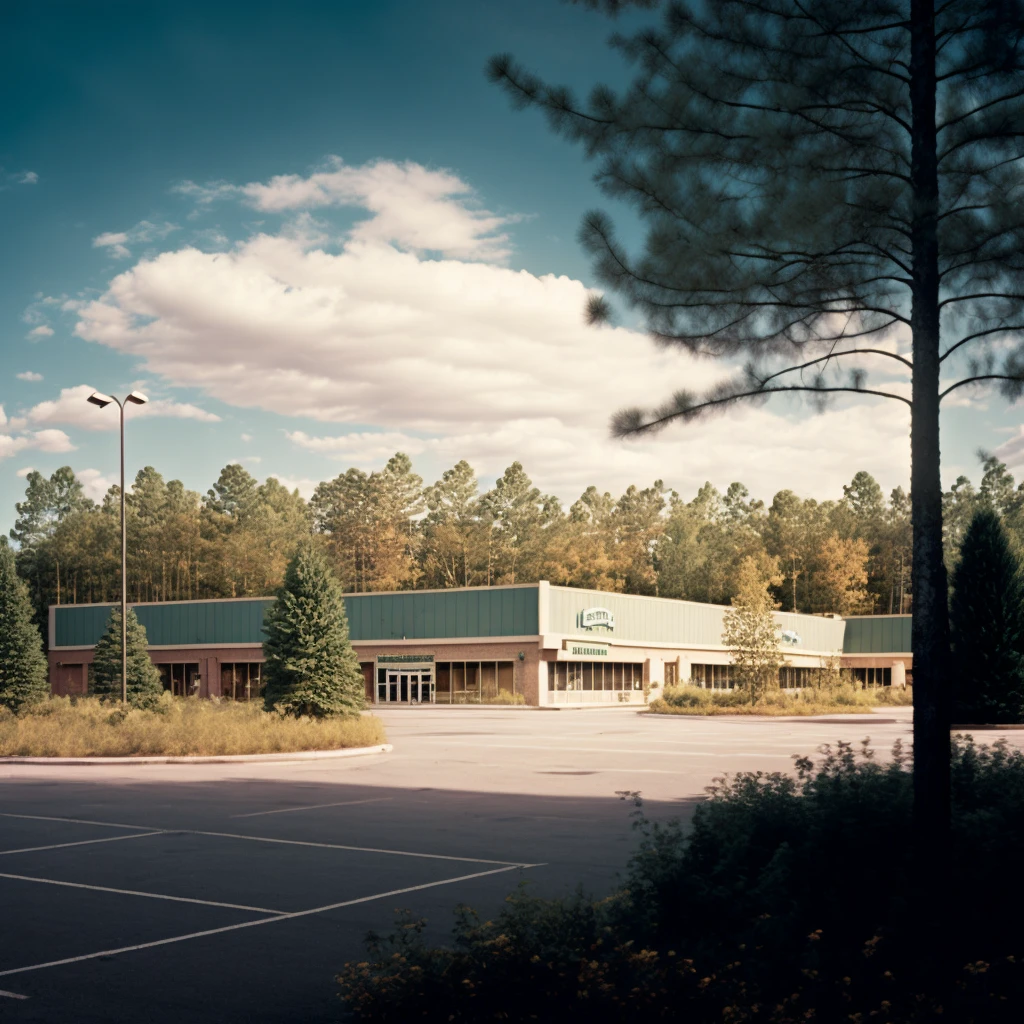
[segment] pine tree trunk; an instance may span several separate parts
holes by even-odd
[[[941,900],[948,856],[950,817],[950,749],[949,640],[947,581],[943,558],[939,431],[940,320],[937,233],[938,198],[934,0],[912,0],[910,87],[912,115],[911,175],[913,190],[912,237],[912,311],[913,365],[911,451],[914,598],[913,605],[914,805],[915,861],[920,893],[925,901],[919,911]]]

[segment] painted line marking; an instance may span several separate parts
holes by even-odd
[[[740,756],[746,756],[760,758],[782,758],[791,759],[792,755],[756,752],[745,755],[739,754],[735,751],[716,753],[696,751],[664,751],[636,748],[578,747],[560,747],[558,752],[590,752],[606,754],[613,753],[680,757],[700,757],[733,758]],[[543,750],[551,752],[551,744],[496,744],[490,743],[468,744],[460,741],[456,744],[443,741],[424,740],[435,745],[458,746],[462,747],[467,745],[484,746],[490,749],[531,750]]]
[[[109,837],[104,838],[34,847],[0,851],[0,856],[36,852],[101,843],[105,843],[164,834],[163,830],[158,830],[128,835]]]
[[[498,860],[414,852],[379,848],[369,848],[347,845],[294,840],[189,829],[154,829],[154,831],[169,834],[182,834],[226,838],[328,849],[382,854],[467,863],[503,865],[509,867],[520,867],[519,863]],[[0,816],[40,820],[62,821],[111,827],[138,829],[153,827],[135,824],[123,824],[54,817],[48,817],[18,814],[7,814],[0,811]]]
[[[287,912],[276,909],[258,907],[161,894],[142,891],[131,890],[24,875],[0,872],[0,878],[39,883],[103,892],[194,904],[279,916]]]
[[[0,812],[0,816],[20,819],[50,821],[91,825],[103,827],[124,828],[136,830],[153,828],[151,826],[143,826],[131,824],[104,822],[64,817],[32,815],[7,812]],[[160,832],[172,831],[167,829],[154,829]]]
[[[284,913],[278,915],[129,946],[105,950],[73,957],[0,971],[0,977],[4,977],[114,955],[172,944],[198,938],[295,919],[443,885],[458,883],[509,871],[538,865],[513,864],[507,866],[389,891],[296,912]]]
[[[254,836],[217,832],[184,830],[191,834],[224,838],[229,838],[261,842],[276,843],[309,847],[342,850],[352,852],[363,852],[448,861],[485,864],[503,865],[509,867],[520,867],[519,863],[498,860],[414,852],[379,848],[367,848],[355,846]]]
[[[26,1000],[29,998],[27,995],[15,993],[7,990],[0,990],[0,997],[5,997],[20,1000]]]
[[[393,797],[380,797],[312,805],[296,806],[249,813],[230,815],[229,818],[245,818],[318,809],[347,806],[353,806],[393,800]]]

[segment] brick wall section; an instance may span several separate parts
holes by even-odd
[[[383,643],[354,645],[359,661],[363,664],[367,700],[372,701],[372,666],[377,654],[433,654],[435,662],[491,660],[514,661],[516,691],[523,693],[528,704],[536,704],[538,700],[538,674],[539,652],[536,642],[502,643],[441,644],[426,641],[413,645],[398,645]],[[225,663],[263,662],[263,655],[260,646],[240,648],[181,648],[173,650],[150,650],[150,657],[155,664],[186,663],[200,663],[200,697],[220,696],[220,666]],[[85,694],[87,666],[93,661],[93,649],[51,651],[48,655],[52,693],[62,695]],[[525,659],[519,662],[518,655],[522,650]],[[368,674],[366,664],[371,666]]]

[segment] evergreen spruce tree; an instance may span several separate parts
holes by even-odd
[[[983,508],[974,515],[963,541],[960,561],[954,573],[950,615],[954,668],[953,696],[955,720],[964,723],[1014,723],[1024,721],[1024,586],[1019,558],[1013,549],[997,513],[989,508]]]
[[[15,554],[4,538],[0,538],[0,704],[16,712],[24,705],[43,700],[49,693],[48,670],[38,629],[32,619],[32,609],[27,588],[16,572]]]
[[[134,609],[129,608],[127,615],[127,699],[129,704],[138,707],[149,707],[156,703],[163,691],[159,671],[149,657],[146,630],[138,621]],[[122,692],[121,625],[120,607],[114,607],[110,614],[106,631],[95,647],[91,692],[106,699],[119,700]]]
[[[350,640],[341,587],[331,571],[324,556],[312,541],[302,544],[286,570],[284,582],[274,606],[266,613],[264,645],[266,689],[265,704],[268,710],[277,708],[296,715],[322,716],[358,712],[364,704],[364,681],[358,661]]]

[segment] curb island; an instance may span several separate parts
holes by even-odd
[[[259,754],[165,756],[161,755],[129,756],[40,757],[34,756],[10,756],[0,757],[0,765],[13,764],[72,766],[171,764],[201,764],[305,761],[351,757],[390,753],[393,749],[393,744],[380,744],[369,747],[345,748],[330,750],[313,750]]]

